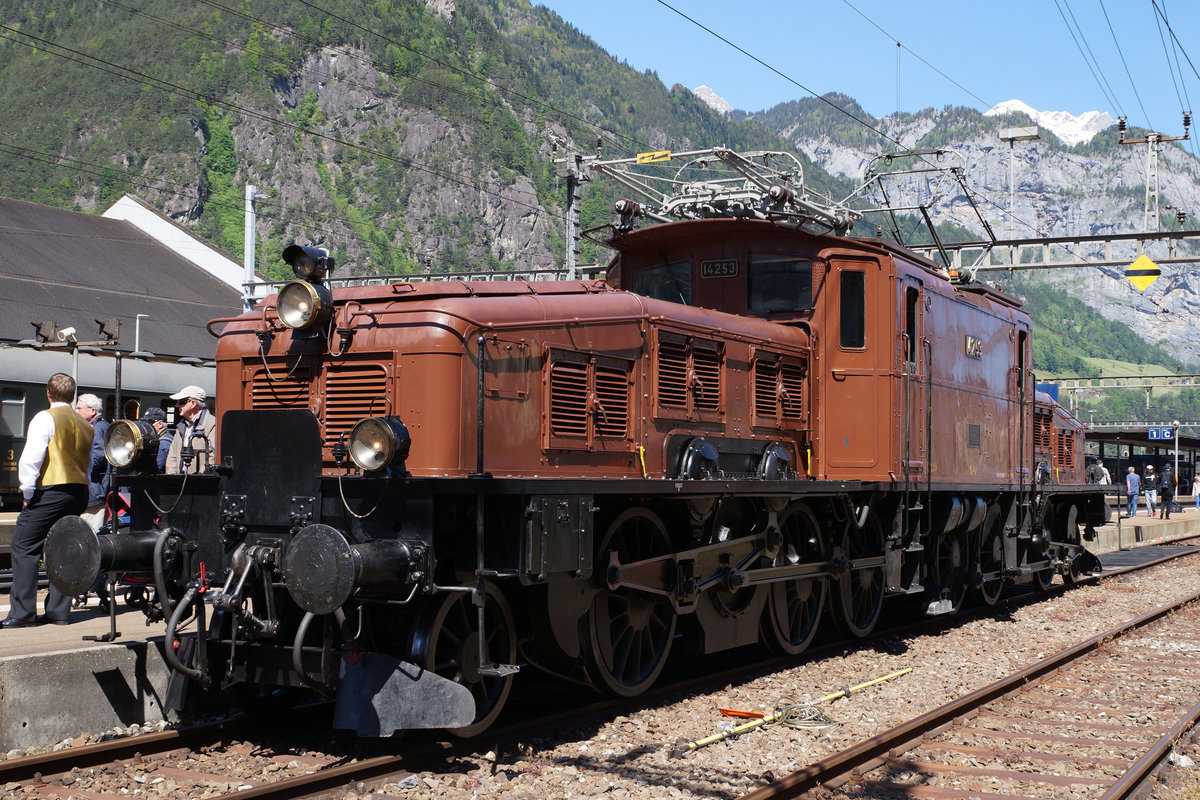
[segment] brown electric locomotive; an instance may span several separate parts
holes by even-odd
[[[223,322],[218,349],[219,442],[185,442],[184,467],[198,450],[214,449],[213,467],[197,474],[153,475],[144,450],[151,438],[136,420],[114,423],[105,447],[133,504],[128,527],[98,537],[75,517],[58,523],[47,545],[48,571],[64,592],[84,591],[101,569],[148,575],[156,591],[148,612],[166,622],[166,657],[181,682],[205,688],[303,686],[337,699],[337,725],[374,736],[405,728],[442,727],[472,735],[496,720],[519,668],[569,672],[608,692],[632,696],[653,684],[674,647],[709,653],[759,641],[795,654],[809,644],[826,609],[853,635],[868,635],[887,596],[914,595],[925,613],[953,613],[972,592],[982,603],[996,603],[1003,583],[1073,579],[1095,565],[1083,545],[1104,518],[1103,494],[1083,482],[1080,427],[1032,384],[1030,319],[1017,302],[991,287],[951,277],[932,263],[890,242],[847,236],[854,214],[805,196],[793,159],[773,152],[743,156],[720,150],[688,155],[688,166],[732,166],[734,179],[678,180],[656,206],[618,202],[619,222],[590,234],[616,250],[605,281],[393,282],[331,289],[326,281],[334,262],[321,250],[293,245],[283,253],[298,277],[250,313]],[[632,183],[627,161],[578,160],[576,165]]]

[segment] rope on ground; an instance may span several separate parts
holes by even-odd
[[[838,724],[816,706],[912,672],[912,668],[906,668],[854,686],[845,686],[832,693],[811,702],[790,704],[770,714],[765,714],[759,719],[740,725],[705,738],[690,742],[683,739],[677,740],[670,753],[670,757],[679,758],[703,746],[736,737],[750,730],[777,724],[795,728],[818,729]],[[756,712],[735,712],[731,716],[748,716]]]

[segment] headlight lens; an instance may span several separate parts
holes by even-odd
[[[332,296],[328,289],[322,285],[314,284],[303,281],[293,281],[288,283],[280,290],[277,301],[277,308],[280,320],[288,327],[294,329],[305,329],[328,317],[332,307]]]
[[[406,428],[400,420],[394,416],[366,418],[358,422],[350,433],[348,447],[350,458],[363,471],[379,471],[395,461],[402,461],[407,458],[411,442]]]
[[[139,420],[118,420],[109,427],[105,435],[103,444],[105,457],[114,467],[127,470],[137,464],[138,460],[147,450],[147,443],[158,440],[150,423]]]

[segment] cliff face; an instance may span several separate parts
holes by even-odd
[[[1009,144],[998,139],[999,128],[1034,124],[1026,116],[987,118],[961,109],[929,110],[901,118],[870,121],[907,148],[947,147],[961,154],[964,160],[941,159],[942,165],[963,165],[965,180],[997,239],[1105,235],[1145,231],[1147,145],[1118,145],[1114,127],[1072,148],[1043,127],[1040,140]],[[1149,342],[1159,344],[1180,358],[1191,362],[1200,343],[1200,274],[1192,264],[1163,265],[1161,277],[1144,292],[1138,292],[1124,277],[1124,266],[1028,271],[1027,275],[1070,291],[1109,318],[1124,323]],[[861,132],[828,124],[824,132],[813,129],[807,108],[779,108],[760,116],[761,121],[786,138],[813,161],[837,177],[858,181],[874,157],[900,148],[872,137],[864,141]],[[962,190],[953,186],[939,195],[934,177],[924,173],[897,178],[888,184],[888,196],[894,206],[929,203],[932,220],[968,229],[976,239],[988,238]],[[1177,210],[1200,210],[1200,162],[1175,143],[1166,143],[1159,153],[1160,230],[1178,230]],[[1111,249],[1110,256],[1130,262],[1139,254],[1135,245]],[[1144,249],[1151,258],[1164,258],[1173,252],[1167,245],[1153,244]],[[1084,258],[1103,258],[1102,245],[1083,245],[1079,251]],[[873,213],[861,224],[889,228],[886,217]],[[1189,242],[1178,246],[1178,253],[1200,254],[1200,246]],[[1200,221],[1189,215],[1182,224],[1183,229],[1200,228]],[[982,278],[993,279],[1004,273],[984,272]],[[1010,158],[1013,177],[1010,214]]]

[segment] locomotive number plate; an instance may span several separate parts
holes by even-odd
[[[739,271],[739,263],[737,259],[725,259],[721,260],[702,261],[701,265],[701,278],[713,278],[736,277]]]
[[[983,347],[983,342],[981,338],[970,335],[966,335],[965,340],[965,354],[968,358],[981,359]]]

